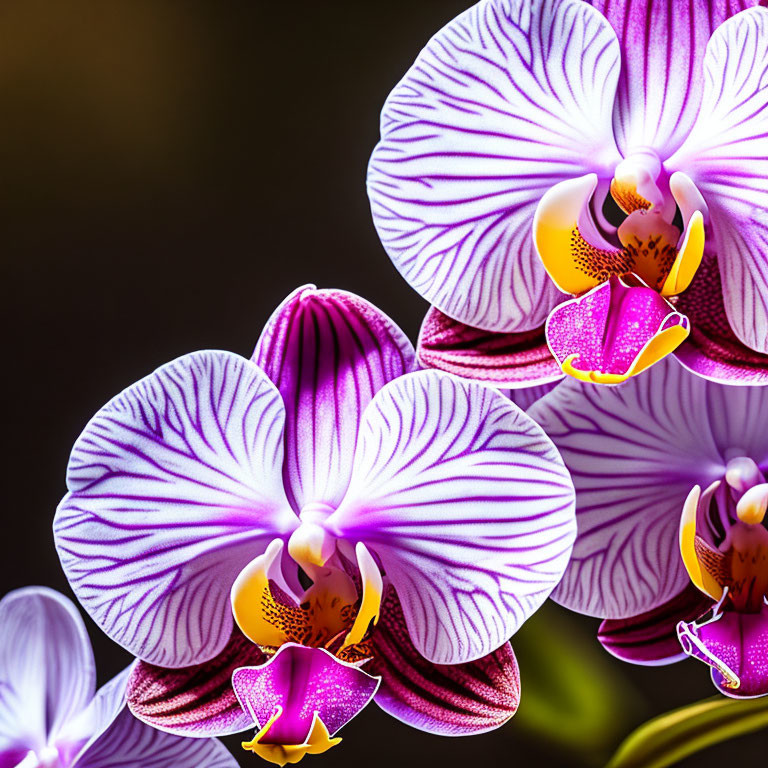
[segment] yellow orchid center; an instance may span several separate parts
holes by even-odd
[[[704,249],[704,205],[693,183],[681,173],[674,174],[668,181],[669,192],[664,194],[656,184],[662,168],[653,153],[644,152],[626,159],[617,167],[609,188],[609,194],[625,217],[616,229],[613,243],[598,226],[590,206],[599,181],[595,173],[562,182],[549,190],[542,198],[535,214],[533,228],[534,241],[543,264],[555,284],[564,292],[578,296],[605,282],[611,276],[636,275],[663,296],[677,295],[687,288],[700,265]],[[685,225],[682,232],[673,221],[679,208]]]
[[[356,550],[360,580],[360,591],[351,576],[339,567],[303,562],[312,583],[297,600],[282,580],[280,567],[284,549],[282,540],[274,540],[266,552],[243,569],[232,588],[231,601],[235,621],[246,636],[269,653],[289,642],[328,650],[343,661],[358,661],[371,657],[366,642],[371,626],[378,621],[383,589],[382,577],[375,561],[364,545],[359,543]]]
[[[698,485],[693,488],[684,505],[680,528],[680,548],[684,564],[693,584],[716,602],[726,598],[735,610],[750,613],[761,611],[768,593],[768,530],[762,525],[768,506],[768,482],[754,483],[763,476],[752,460],[740,457],[728,463],[724,484],[719,481],[714,483],[702,494]],[[735,519],[730,524],[722,541],[715,543],[708,539],[705,531],[698,530],[705,520],[711,503],[715,501],[721,504],[731,505],[735,499]]]

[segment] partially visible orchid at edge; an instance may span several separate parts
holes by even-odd
[[[222,744],[213,739],[196,740],[163,733],[137,720],[126,707],[126,687],[130,667],[96,692],[96,672],[92,649],[82,618],[70,601],[55,591],[40,587],[30,587],[11,592],[0,601],[0,768],[171,768],[193,765],[197,768],[237,768],[237,763]]]
[[[692,376],[673,359],[663,361],[642,376],[614,388],[596,387],[568,379],[535,403],[528,412],[555,441],[571,473],[577,493],[578,534],[570,564],[552,599],[571,609],[604,619],[598,638],[611,653],[630,662],[655,665],[677,661],[687,654],[711,666],[713,680],[720,692],[735,698],[768,695],[768,531],[764,524],[768,494],[768,389],[761,387],[729,387]]]
[[[268,321],[251,360],[222,351],[196,352],[169,363],[119,394],[94,416],[73,448],[67,479],[69,491],[55,515],[55,540],[64,570],[78,598],[102,630],[140,659],[129,681],[128,703],[135,716],[158,728],[183,735],[216,735],[256,729],[244,747],[280,765],[330,748],[340,740],[334,734],[372,699],[395,717],[424,730],[453,736],[497,728],[515,712],[519,696],[519,670],[507,638],[540,606],[563,575],[575,536],[572,483],[554,446],[535,423],[497,391],[436,371],[414,371],[414,350],[400,329],[375,307],[351,293],[303,287],[288,297]]]
[[[641,372],[672,351],[695,374],[729,383],[768,383],[768,88],[768,11],[753,0],[699,0],[681,3],[610,0],[482,0],[435,34],[387,101],[381,116],[381,139],[370,160],[368,187],[374,220],[384,247],[405,279],[432,304],[420,335],[419,358],[426,365],[505,387],[549,382],[567,373],[584,381],[616,383]]]

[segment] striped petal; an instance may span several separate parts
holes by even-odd
[[[566,379],[528,411],[555,442],[572,476],[576,490],[579,533],[568,570],[552,597],[568,608],[601,618],[624,619],[658,608],[683,590],[689,582],[679,553],[678,532],[684,501],[694,484],[705,488],[722,477],[733,451],[752,457],[759,466],[768,466],[768,432],[758,415],[768,410],[768,389],[761,387],[728,387],[689,374],[675,361],[668,358],[637,378],[615,387],[597,387]]]
[[[128,683],[127,696],[128,707],[135,716],[153,727],[179,735],[198,736],[221,736],[249,729],[253,720],[240,706],[231,683],[232,674],[238,667],[262,664],[267,659],[260,649],[245,638],[235,626],[230,641],[222,652],[213,659],[202,664],[180,669],[169,669],[141,662],[136,663]]]
[[[695,122],[706,86],[702,63],[707,43],[714,30],[731,16],[756,4],[755,0],[693,0],[689,2],[660,2],[656,0],[589,0],[590,4],[604,14],[614,29],[621,44],[622,58],[614,118],[614,128],[618,144],[624,154],[636,149],[653,148],[662,159],[670,156],[683,142]]]
[[[702,263],[690,287],[677,300],[674,307],[688,317],[691,327],[690,337],[674,352],[676,357],[687,369],[700,376],[722,383],[763,385],[768,383],[768,354],[762,354],[747,347],[736,337],[728,321],[723,300],[720,273],[716,258],[712,255]]]
[[[413,369],[414,352],[411,344],[397,325],[373,305],[353,294],[336,290],[317,290],[312,286],[303,286],[289,296],[271,317],[257,345],[253,358],[280,390],[286,409],[285,455],[284,475],[286,491],[297,512],[308,502],[322,502],[335,506],[343,496],[349,481],[359,423],[364,408],[383,384]]]
[[[572,484],[557,453],[537,425],[497,391],[431,370],[403,376],[383,389],[365,411],[350,490],[339,508],[325,523],[330,532],[352,541],[362,541],[378,556],[401,601],[410,635],[419,654],[438,664],[458,664],[480,658],[500,647],[547,597],[566,567],[575,533]]]
[[[768,175],[768,154],[765,149],[768,132],[768,89],[764,86],[768,75],[768,8],[752,8],[727,21],[713,35],[704,58],[705,93],[698,118],[688,139],[668,164],[670,169],[683,170],[691,177],[704,196],[708,205],[722,278],[725,306],[729,322],[739,340],[758,353],[768,353]]]
[[[520,679],[518,666],[509,642],[494,652],[475,661],[462,664],[443,666],[434,665],[418,653],[408,634],[401,605],[394,590],[390,588],[385,595],[382,605],[381,619],[372,637],[374,656],[368,671],[383,678],[374,700],[384,711],[402,721],[421,730],[445,736],[471,735],[495,729],[507,722],[516,712],[520,698]]]
[[[523,331],[541,327],[549,310],[559,301],[559,293],[548,279],[533,247],[530,230],[536,205],[545,191],[559,181],[595,171],[608,178],[619,158],[610,128],[613,96],[620,65],[617,38],[604,18],[580,0],[483,0],[450,23],[431,40],[385,103],[381,120],[381,139],[370,161],[368,187],[375,224],[388,254],[410,285],[447,315],[476,328],[497,331]]]
[[[285,497],[281,481],[283,413],[281,396],[260,369],[245,359],[226,352],[198,352],[170,363],[113,398],[90,422],[72,450],[67,481],[70,492],[59,506],[54,525],[56,544],[67,578],[85,608],[108,635],[144,661],[168,667],[187,666],[214,658],[228,642],[232,628],[228,591],[241,568],[264,550],[271,539],[291,532],[299,524]]]
[[[677,624],[681,621],[692,621],[702,615],[711,607],[712,601],[690,583],[681,593],[659,607],[643,614],[626,619],[611,619],[603,621],[598,632],[598,639],[605,649],[621,660],[642,665],[658,665],[671,663],[685,658],[677,634]]]
[[[321,502],[334,506],[340,501],[348,486],[358,428],[363,411],[374,395],[388,382],[413,369],[414,347],[397,325],[372,304],[347,291],[319,290],[307,284],[293,292],[276,310],[265,327],[253,356],[253,361],[264,370],[280,391],[286,410],[284,479],[288,497],[297,513],[308,502]]]
[[[79,757],[75,765],[79,768],[175,768],[182,766],[194,766],[198,768],[237,768],[238,764],[223,744],[213,739],[191,739],[164,733],[137,720],[127,708],[123,708],[112,723]]]
[[[422,325],[418,346],[418,358],[423,365],[470,379],[491,384],[498,387],[516,387],[542,384],[562,378],[561,368],[550,352],[542,328],[520,333],[501,333],[481,330],[456,321],[432,307],[427,314]]]
[[[0,753],[17,749],[38,751],[58,741],[66,725],[87,706],[94,694],[96,677],[95,663],[86,629],[80,614],[69,600],[55,591],[41,587],[31,587],[10,592],[0,602]],[[72,738],[69,748],[77,741]]]

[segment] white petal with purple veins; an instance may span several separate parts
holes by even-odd
[[[744,344],[761,353],[768,353],[768,150],[768,8],[757,7],[740,13],[717,29],[708,46],[704,61],[706,88],[698,119],[688,139],[668,163],[669,169],[685,171],[694,181],[705,197],[710,213],[722,279],[724,300],[728,319],[735,333]]]
[[[682,591],[689,581],[679,553],[678,533],[683,504],[693,485],[704,487],[724,476],[727,459],[740,455],[751,456],[761,467],[768,465],[768,431],[760,414],[768,413],[768,388],[758,387],[728,387],[691,375],[675,361],[667,358],[645,373],[618,386],[606,387],[565,380],[528,411],[556,443],[572,476],[576,491],[579,534],[567,572],[552,597],[571,609],[603,618],[618,619],[635,616],[660,606]]]
[[[76,768],[163,768],[179,768],[188,766],[196,768],[237,768],[238,763],[222,743],[214,739],[196,739],[171,735],[153,728],[135,719],[127,708],[123,708],[111,725],[83,751],[75,764]]]
[[[619,66],[619,49],[615,34],[602,16],[580,0],[484,0],[455,19],[429,42],[410,70],[389,97],[382,112],[381,139],[370,161],[368,184],[374,218],[381,240],[396,266],[412,286],[448,316],[478,328],[497,331],[522,331],[539,327],[561,296],[550,282],[534,250],[530,229],[536,205],[545,191],[559,181],[595,171],[609,177],[619,158],[612,135],[611,114]]]
[[[40,586],[13,591],[0,601],[0,751],[16,746],[36,751],[42,750],[59,737],[67,722],[85,708],[93,695],[95,686],[95,664],[89,640],[82,618],[70,601],[52,590]]]
[[[611,23],[619,38],[622,52],[622,67],[618,85],[614,122],[617,141],[623,153],[651,147],[664,160],[681,145],[696,119],[705,89],[702,61],[707,43],[714,30],[730,16],[755,4],[755,0],[693,0],[689,2],[666,2],[647,0],[589,0]]]
[[[445,665],[475,660],[499,647],[545,599],[563,574],[575,535],[572,485],[559,455],[539,427],[512,403],[495,390],[430,370],[403,376],[380,391],[365,412],[350,490],[337,511],[327,521],[328,530],[351,541],[363,541],[379,558],[402,603],[408,629],[417,650],[429,660]]]
[[[228,593],[239,569],[262,552],[273,538],[290,534],[299,521],[290,509],[281,483],[284,411],[279,393],[257,365],[228,352],[197,352],[168,364],[118,395],[92,419],[72,450],[67,481],[70,492],[58,508],[54,526],[55,540],[65,572],[80,601],[105,632],[139,658],[165,667],[188,666],[215,657],[229,640],[232,624]]]
[[[285,445],[286,449],[284,476],[289,499],[297,512],[307,503],[320,502],[335,506],[343,496],[348,485],[359,424],[364,408],[379,389],[389,381],[413,369],[415,350],[397,325],[376,307],[354,294],[337,290],[320,290],[308,285],[297,289],[278,308],[267,323],[252,358],[280,390],[286,409]]]

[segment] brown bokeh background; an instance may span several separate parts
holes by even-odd
[[[224,348],[248,355],[267,316],[289,291],[304,281],[356,291],[382,307],[414,338],[427,305],[400,279],[381,248],[371,222],[364,185],[367,159],[377,139],[379,109],[388,93],[431,34],[465,7],[461,0],[405,0],[307,3],[170,0],[5,0],[0,6],[0,223],[4,357],[4,522],[0,545],[0,593],[29,584],[47,584],[70,594],[51,541],[51,517],[63,490],[69,448],[92,413],[118,391],[173,357],[200,348]],[[331,766],[513,765],[517,767],[601,765],[623,735],[649,716],[712,694],[705,668],[691,661],[668,668],[633,668],[610,659],[593,640],[596,622],[553,607],[531,620],[516,643],[523,676],[522,712],[501,731],[468,739],[439,738],[414,731],[371,707],[343,732],[344,745],[305,764]],[[723,760],[765,760],[766,735],[761,733],[707,751],[681,765],[719,766]],[[103,681],[127,664],[130,657],[89,624]],[[259,765],[258,758],[241,753],[241,765]]]

